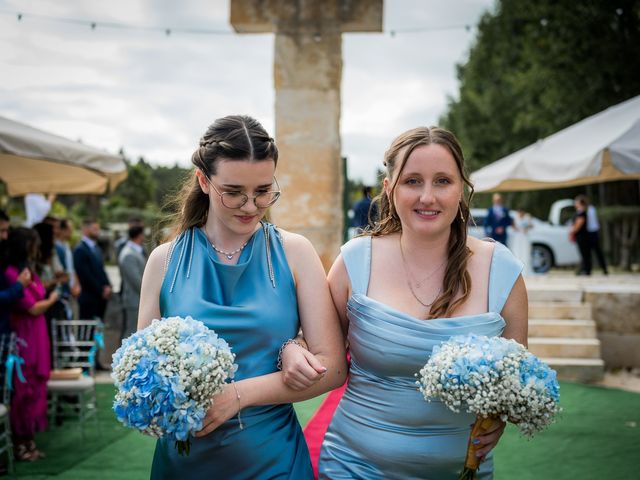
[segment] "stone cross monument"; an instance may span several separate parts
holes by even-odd
[[[231,0],[231,24],[238,33],[275,32],[274,80],[276,95],[275,115],[276,119],[276,139],[280,153],[277,174],[283,196],[272,212],[274,223],[288,230],[304,235],[312,241],[325,267],[329,267],[337,254],[342,240],[342,192],[343,188],[340,131],[342,56],[342,32],[378,32],[382,30],[382,0]]]

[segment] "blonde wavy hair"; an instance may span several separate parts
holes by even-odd
[[[465,302],[469,296],[471,288],[471,278],[467,270],[467,262],[472,253],[467,246],[467,224],[470,214],[470,202],[473,195],[473,187],[464,168],[464,158],[461,147],[457,139],[450,131],[437,127],[418,127],[402,133],[394,140],[384,156],[384,164],[390,187],[388,196],[382,188],[381,194],[374,199],[378,204],[378,219],[372,228],[364,233],[365,235],[382,236],[402,231],[402,225],[394,204],[394,195],[398,180],[411,153],[420,146],[435,144],[444,147],[452,154],[465,187],[459,206],[459,212],[451,225],[448,247],[448,259],[441,293],[430,307],[429,318],[447,317],[459,306]],[[459,292],[463,293],[459,298],[455,299]]]

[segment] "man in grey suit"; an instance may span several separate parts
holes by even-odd
[[[129,227],[128,234],[128,240],[122,249],[118,257],[118,263],[122,280],[121,297],[123,308],[124,317],[122,335],[122,339],[126,338],[137,330],[138,311],[140,300],[140,294],[142,278],[146,262],[146,258],[142,244],[144,241],[144,227],[139,225]]]

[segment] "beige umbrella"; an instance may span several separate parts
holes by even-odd
[[[585,119],[550,136],[474,172],[470,177],[477,192],[496,191],[517,191],[547,189],[592,184],[617,180],[640,179],[640,95]]]
[[[9,196],[18,196],[30,193],[95,194],[105,193],[108,189],[112,190],[127,177],[126,166],[122,157],[52,134],[0,116],[0,178],[7,186]]]

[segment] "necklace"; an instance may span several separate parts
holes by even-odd
[[[439,272],[442,268],[447,262],[446,258],[440,265],[427,276],[425,277],[421,280],[415,282],[415,287],[419,289],[422,285],[424,281],[425,282],[431,278],[435,273]],[[404,260],[404,255],[403,258]]]
[[[430,308],[436,300],[440,295],[442,291],[442,283],[439,289],[435,296],[431,302],[427,304],[422,301],[417,295],[414,290],[412,284],[412,278],[410,274],[407,266],[405,257],[400,237],[399,246],[404,270],[406,275],[407,280],[407,284],[411,293],[415,299],[417,301],[426,308]],[[440,270],[446,261],[427,277],[420,281],[423,282],[432,277],[436,272]],[[417,288],[419,288],[421,284],[417,283]]]
[[[213,243],[214,242],[210,242],[213,249],[218,253],[223,255],[229,260],[231,260],[235,255],[243,250],[248,243],[248,239],[244,244],[237,249],[231,252],[227,252],[216,247]]]

